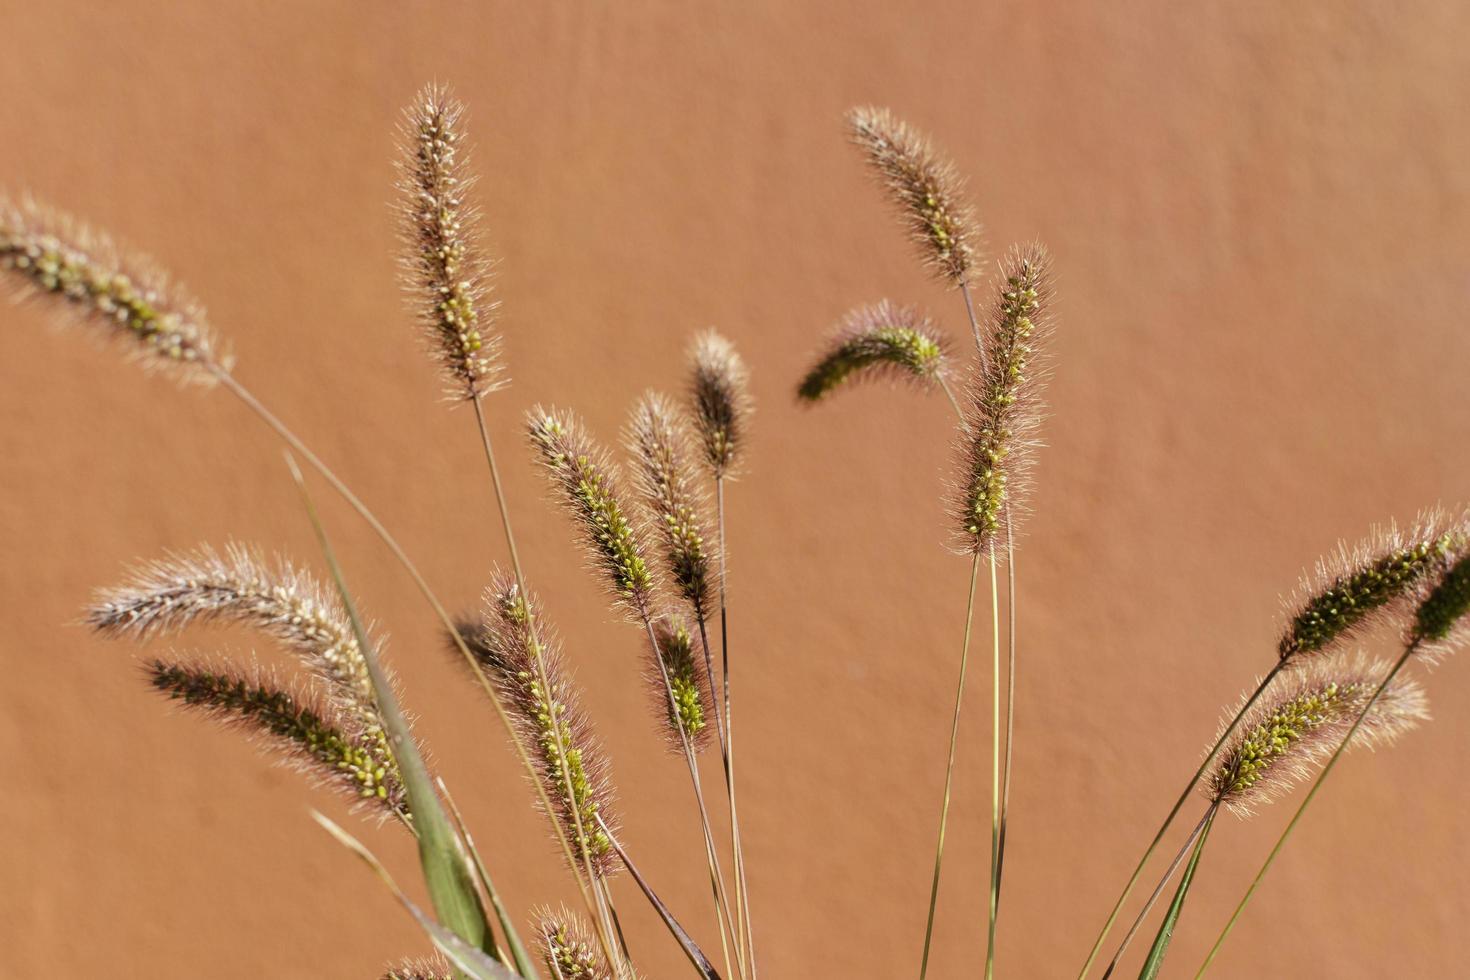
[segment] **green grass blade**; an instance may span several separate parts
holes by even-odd
[[[289,453],[286,460],[303,498],[307,513],[367,666],[390,745],[399,764],[415,826],[423,875],[437,917],[448,929],[477,949],[493,948],[493,938],[460,841],[442,807],[425,764],[358,613],[326,533],[300,471]]]
[[[441,777],[436,782],[470,856],[475,871],[505,936],[520,976],[529,980],[540,980],[540,976],[515,927],[514,920],[505,907],[459,810]]]
[[[1155,980],[1161,969],[1180,915],[1214,819],[1213,813],[1207,822],[1195,846],[1175,894],[1139,976],[1139,980]]]
[[[323,814],[313,810],[312,817],[336,840],[368,865],[401,904],[429,935],[434,944],[463,975],[473,980],[515,980],[515,976],[480,950],[471,946],[461,938],[430,918],[402,892],[386,869],[365,845]]]

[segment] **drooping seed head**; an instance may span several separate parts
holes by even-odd
[[[554,818],[560,822],[567,839],[600,877],[617,870],[611,840],[598,824],[599,815],[610,829],[616,826],[609,768],[560,651],[560,645],[547,626],[537,603],[525,603],[512,577],[500,575],[486,591],[484,614],[479,622],[461,624],[459,633],[507,706],[518,738],[538,767],[546,794],[555,806]]]
[[[705,615],[710,607],[714,573],[704,531],[704,498],[688,469],[688,453],[676,410],[668,398],[650,391],[635,406],[624,439],[636,464],[637,487],[651,524],[657,529],[662,543],[662,554],[677,594],[688,603],[696,617]]]
[[[339,599],[325,590],[310,574],[282,560],[270,564],[257,552],[239,545],[229,545],[222,555],[208,546],[138,566],[125,584],[99,592],[86,612],[86,622],[103,634],[141,639],[176,633],[191,625],[213,623],[241,624],[265,633],[296,655],[327,687],[335,713],[345,720],[348,735],[368,745],[379,764],[397,779],[398,770],[377,705],[365,658]]]
[[[1213,764],[1203,789],[1210,798],[1240,816],[1247,816],[1258,806],[1286,792],[1335,752],[1387,673],[1386,665],[1356,658],[1314,661],[1299,670],[1282,676],[1239,725]],[[1349,747],[1384,745],[1428,718],[1427,702],[1421,687],[1411,679],[1395,677],[1364,717]]]
[[[161,370],[186,383],[212,384],[229,371],[233,361],[210,328],[203,308],[144,255],[125,252],[103,234],[66,215],[27,199],[15,204],[0,195],[0,268],[20,293],[50,299],[64,319],[101,325],[133,359],[149,369]]]
[[[537,407],[527,414],[529,438],[540,462],[547,472],[559,500],[577,522],[594,565],[605,578],[616,601],[627,605],[634,612],[647,611],[654,583],[644,557],[645,552],[620,492],[617,470],[607,453],[598,446],[571,413]]]
[[[418,959],[405,961],[386,971],[380,980],[452,980],[452,969],[440,958],[436,957],[432,959]]]
[[[961,464],[956,516],[960,549],[970,554],[988,554],[1016,523],[1023,505],[1041,414],[1040,390],[1043,373],[1041,360],[1050,326],[1050,262],[1045,250],[1036,245],[1012,250],[1003,264],[994,308],[986,327],[986,360],[967,391],[966,422],[959,430]]]
[[[732,475],[743,446],[752,405],[748,385],[748,373],[742,359],[728,340],[712,329],[697,336],[690,350],[691,368],[689,390],[691,410],[704,451],[705,463],[716,478]]]
[[[859,107],[848,111],[847,118],[851,140],[865,153],[869,165],[889,193],[923,259],[941,279],[957,284],[965,282],[977,257],[980,233],[964,194],[964,186],[951,163],[935,151],[927,138],[882,107]]]
[[[677,616],[665,615],[655,621],[653,633],[658,649],[648,651],[649,661],[645,673],[653,706],[671,751],[682,753],[685,737],[696,752],[706,747],[711,739],[711,725],[715,712],[708,677],[698,643],[684,622]]]
[[[557,910],[544,909],[536,911],[537,935],[543,958],[552,977],[558,980],[613,980],[614,975],[597,943],[589,938],[590,934],[579,917],[562,907]]]
[[[1421,579],[1415,591],[1417,604],[1408,639],[1423,659],[1434,662],[1470,641],[1470,548],[1458,541],[1437,570]]]
[[[466,201],[474,180],[468,176],[462,105],[440,86],[430,84],[404,113],[399,183],[402,236],[404,244],[403,284],[423,328],[427,344],[444,371],[449,398],[470,400],[503,386],[503,371],[494,321],[498,303],[489,299],[489,266],[479,251],[477,210]]]
[[[1303,580],[1290,603],[1287,625],[1277,647],[1282,660],[1319,654],[1398,613],[1413,600],[1415,588],[1470,538],[1470,526],[1464,517],[1450,519],[1437,509],[1425,514],[1406,532],[1393,525],[1374,529],[1366,539],[1350,547],[1340,546],[1337,552],[1320,560],[1313,574]]]
[[[935,386],[947,368],[947,343],[929,319],[915,307],[895,307],[887,299],[847,312],[816,363],[798,387],[798,398],[808,402],[818,402],[848,381],[866,378],[885,378],[914,382],[923,387]]]
[[[353,802],[375,808],[383,816],[409,820],[408,798],[396,768],[387,765],[375,740],[352,732],[352,720],[343,716],[332,701],[281,687],[270,675],[255,668],[244,669],[225,662],[184,664],[154,659],[146,668],[151,686],[169,698],[208,715],[221,724],[257,737],[268,751],[321,784],[337,790]]]

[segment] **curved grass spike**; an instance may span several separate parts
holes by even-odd
[[[335,789],[355,805],[372,806],[384,818],[393,817],[412,827],[406,794],[395,767],[387,768],[377,753],[380,746],[361,735],[351,735],[349,725],[330,702],[284,688],[257,668],[244,669],[225,662],[185,664],[155,659],[145,667],[150,684],[165,696],[259,740],[285,762],[322,785]]]
[[[617,867],[610,844],[595,818],[601,813],[611,822],[612,790],[605,757],[580,704],[579,694],[567,676],[558,644],[548,631],[537,602],[524,600],[512,576],[498,575],[486,592],[484,616],[479,623],[461,627],[461,635],[514,713],[522,744],[541,762],[541,779],[548,795],[557,803],[555,816],[597,876],[602,878]],[[534,640],[530,630],[533,615],[539,633]]]
[[[195,623],[237,623],[255,628],[281,643],[327,686],[334,709],[348,726],[345,734],[367,747],[378,765],[396,782],[399,767],[389,747],[365,659],[339,604],[309,573],[283,560],[268,564],[257,550],[231,543],[222,554],[207,546],[138,566],[124,585],[100,591],[86,612],[86,622],[102,634],[143,639],[179,631]]]
[[[473,400],[504,385],[498,338],[491,329],[498,304],[488,300],[488,265],[479,253],[476,232],[477,210],[465,201],[474,180],[467,175],[462,104],[439,85],[426,86],[404,114],[399,184],[402,237],[404,244],[403,285],[447,381],[447,393],[452,399]]]
[[[288,455],[286,460],[299,491],[346,616],[363,657],[394,756],[398,759],[410,808],[415,818],[420,862],[431,901],[443,928],[474,951],[492,952],[495,946],[492,930],[475,887],[470,862],[463,845],[444,810],[387,675],[377,659],[376,649],[367,636],[323,525],[294,458]]]
[[[864,153],[872,170],[887,190],[924,261],[940,279],[962,285],[971,270],[979,245],[979,231],[964,195],[963,183],[951,163],[935,151],[927,138],[882,107],[856,107],[847,113],[850,138]]]
[[[1451,522],[1437,509],[1422,516],[1411,529],[1404,533],[1391,523],[1386,529],[1375,529],[1366,540],[1322,560],[1311,577],[1303,581],[1277,649],[1283,660],[1326,651],[1402,606],[1420,580],[1443,562],[1448,554],[1470,538],[1470,530],[1463,516]]]
[[[797,388],[798,398],[809,403],[821,401],[846,383],[867,378],[886,378],[928,386],[937,385],[947,368],[947,343],[929,319],[915,307],[894,307],[887,299],[849,311],[845,315],[820,356]]]
[[[0,194],[0,265],[21,293],[51,294],[64,302],[59,308],[75,321],[87,321],[106,327],[133,358],[148,368],[161,370],[180,380],[208,385],[229,372],[233,361],[209,325],[204,309],[180,286],[173,282],[148,258],[136,253],[125,253],[105,235],[64,214],[27,198],[15,204]]]

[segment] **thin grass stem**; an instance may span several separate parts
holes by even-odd
[[[1007,613],[1008,639],[1005,749],[996,878],[997,891],[1001,888],[1007,837],[1008,817],[1012,772],[1015,695],[1016,639],[1016,582],[1013,533],[1007,504],[1005,561],[1007,568]]]
[[[1420,647],[1417,640],[1406,645],[1402,654],[1385,676],[1359,713],[1340,744],[1324,766],[1309,791],[1288,823],[1210,950],[1195,976],[1196,980],[1202,977],[1213,961],[1296,826],[1367,716],[1398,673]]]
[[[965,626],[952,721],[934,867],[919,980],[927,974],[942,866],[945,839],[959,724],[965,684],[973,618],[975,594],[979,575],[980,556],[977,552],[973,558],[969,581]]]
[[[1182,792],[1137,864],[1097,938],[1079,975],[1079,980],[1085,980],[1117,918],[1150,859],[1158,847],[1171,824],[1190,797],[1195,786],[1244,715],[1253,707],[1275,678],[1286,665],[1285,661],[1278,660],[1222,732]]]
[[[993,978],[999,891],[999,853],[1001,818],[1001,696],[1001,646],[997,562],[992,548],[989,559],[991,589],[993,640],[992,689],[992,806],[991,871],[989,887],[989,904],[985,975],[986,980]]]
[[[389,550],[407,573],[451,637],[482,688],[486,692],[497,715],[532,781],[549,817],[555,812],[538,778],[536,769],[515,735],[514,727],[497,694],[459,634],[447,610],[397,540],[357,496],[305,443],[246,388],[224,370],[215,370],[215,375],[222,387],[229,391],[315,469],[364,521]],[[551,816],[555,835],[571,868],[576,869],[576,860],[564,833]],[[573,874],[589,915],[596,919],[597,911],[586,884],[578,874]],[[609,962],[616,961],[609,955]]]
[[[1213,802],[1207,809],[1182,845],[1124,937],[1103,975],[1103,980],[1109,980],[1132,940],[1165,888],[1213,817],[1219,806],[1218,802]]]

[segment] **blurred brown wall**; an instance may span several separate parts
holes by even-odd
[[[519,414],[537,400],[576,407],[609,440],[638,391],[678,385],[689,332],[717,323],[749,357],[760,407],[748,474],[730,494],[739,766],[762,977],[908,977],[917,967],[964,599],[965,563],[942,548],[952,423],[941,400],[867,386],[811,413],[793,406],[792,387],[817,339],[848,305],[884,296],[923,303],[962,338],[960,300],[925,279],[840,131],[851,103],[886,103],[938,136],[970,179],[993,248],[1038,237],[1054,250],[1061,287],[1046,449],[1022,552],[1015,797],[998,963],[1006,977],[1071,977],[1123,879],[1232,699],[1271,661],[1278,600],[1313,557],[1378,520],[1469,497],[1470,186],[1465,5],[1072,3],[614,5],[315,3],[0,4],[0,185],[64,204],[154,254],[203,298],[239,355],[238,375],[296,426],[398,533],[450,604],[468,609],[503,551],[468,413],[444,408],[395,288],[391,161],[398,110],[427,79],[449,81],[472,107],[479,192],[496,252],[512,388],[488,401],[528,566],[567,642],[616,765],[628,845],[707,945],[716,948],[685,777],[654,741],[635,667],[639,635],[608,612],[520,443]],[[342,809],[228,736],[162,707],[141,685],[134,647],[94,639],[74,623],[92,587],[116,581],[128,560],[232,537],[314,559],[310,534],[272,438],[223,394],[175,390],[23,305],[0,310],[0,622],[0,773],[0,976],[364,977],[426,944],[369,875],[307,819],[307,806]],[[1458,660],[1429,678],[1437,721],[1391,751],[1344,764],[1226,948],[1217,976],[1459,976],[1470,897],[1470,685]],[[571,897],[494,719],[445,654],[420,599],[350,513],[332,501],[327,513],[363,602],[392,635],[390,653],[425,736],[516,909]],[[969,688],[933,976],[975,976],[982,957],[989,804],[987,648]],[[1289,811],[1218,828],[1172,954],[1176,975],[1189,975]],[[634,950],[653,976],[682,975],[678,954],[627,884],[618,891]],[[413,851],[399,834],[355,824],[417,893]],[[248,650],[251,637],[200,631],[175,648]]]

